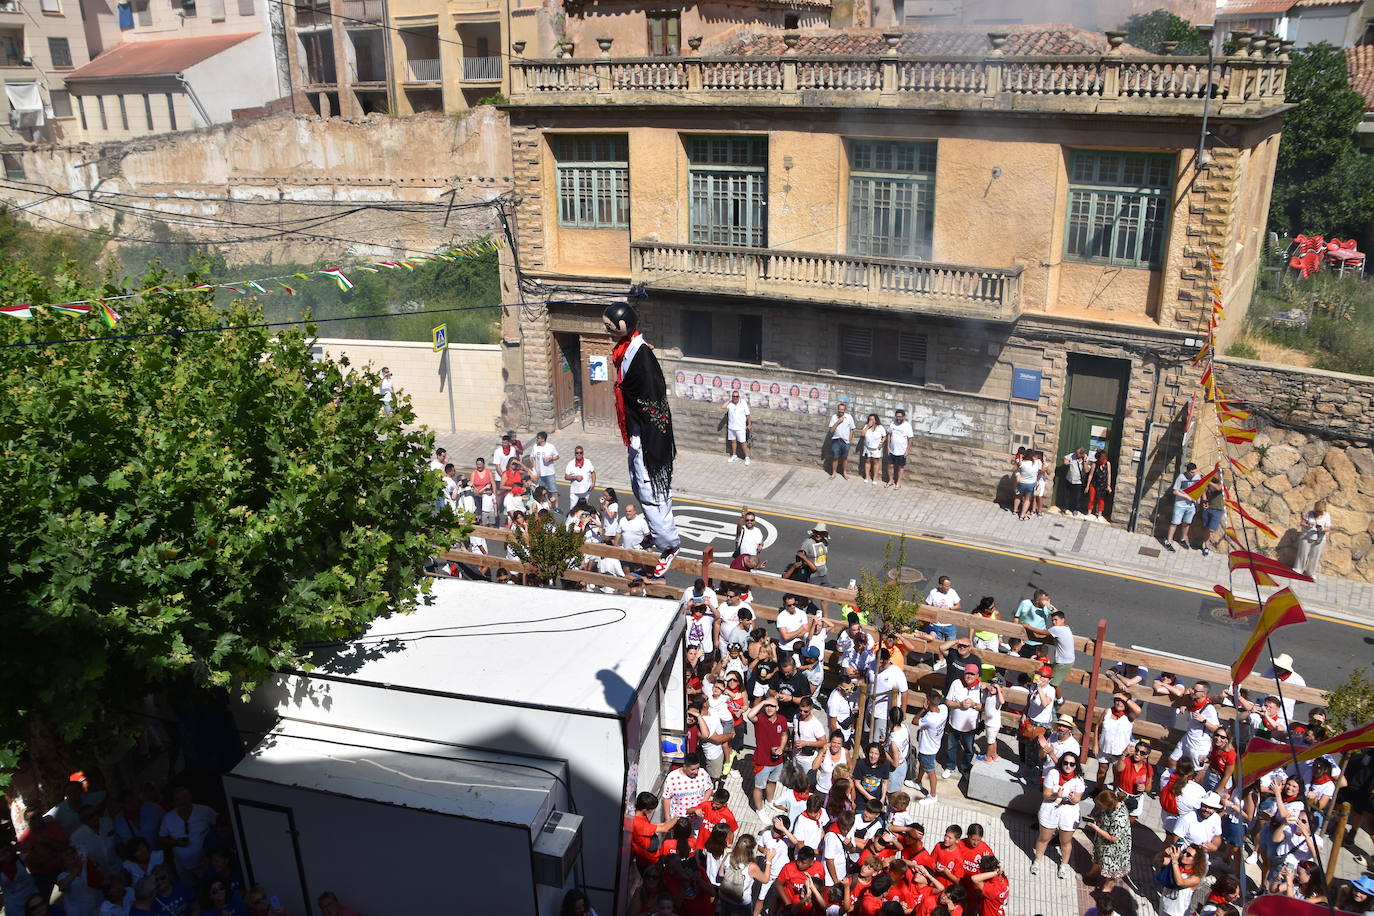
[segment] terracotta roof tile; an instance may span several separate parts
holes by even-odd
[[[1345,49],[1346,58],[1350,87],[1364,96],[1366,111],[1374,110],[1374,45],[1355,45]]]
[[[1299,8],[1341,6],[1357,6],[1362,0],[1296,0],[1294,6]]]
[[[67,81],[116,77],[143,76],[178,73],[258,34],[250,32],[225,35],[201,36],[151,41],[126,42],[119,45],[66,76]]]
[[[1225,0],[1224,4],[1216,9],[1215,18],[1246,17],[1250,16],[1287,13],[1295,4],[1296,0]]]
[[[986,55],[991,49],[986,28],[945,28],[907,27],[898,29],[858,28],[801,30],[796,52],[799,56],[880,55],[889,50],[883,32],[898,31],[902,36],[896,51],[905,56],[929,56]],[[1051,55],[1092,55],[1105,53],[1109,46],[1104,34],[1067,25],[1052,24],[1008,27],[1009,36],[1003,50],[1008,56]],[[713,47],[704,47],[702,53],[727,56],[768,56],[782,54],[786,49],[780,31],[745,31]],[[1134,54],[1148,53],[1124,43],[1121,51]]]

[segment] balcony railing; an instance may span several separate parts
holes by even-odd
[[[568,58],[512,61],[512,102],[528,104],[746,105],[773,104],[953,109],[1047,110],[1172,115],[1201,114],[1204,97],[1210,97],[1213,114],[1259,114],[1282,104],[1289,61],[1288,54],[1257,51],[1214,60],[1209,68],[1207,57],[1130,57],[1111,53],[1100,56],[943,56],[914,58],[901,56],[791,57]]]
[[[21,8],[19,0],[0,0],[0,13],[17,13],[21,12]]]
[[[365,23],[380,23],[384,21],[385,15],[385,8],[383,0],[342,0],[342,24],[346,27],[355,26]]]
[[[641,241],[631,243],[631,280],[661,289],[769,297],[1010,321],[1020,312],[1021,268],[1004,269],[963,266],[889,258],[708,245],[686,245]]]
[[[440,59],[409,59],[407,63],[407,80],[411,82],[440,82],[442,78],[442,72]]]
[[[464,81],[483,82],[499,82],[501,78],[501,56],[488,56],[484,57],[463,57],[463,77]]]

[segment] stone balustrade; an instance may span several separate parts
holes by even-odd
[[[625,104],[659,106],[700,105],[800,105],[822,107],[869,107],[1031,110],[1169,115],[1199,114],[1209,96],[1212,115],[1264,116],[1282,105],[1289,59],[1285,49],[1269,49],[1223,57],[1130,56],[1112,52],[1098,56],[1004,56],[997,50],[986,56],[903,57],[896,53],[874,56],[665,57],[647,58],[569,58],[511,61],[512,104],[539,105]]]
[[[1019,313],[1022,267],[1007,269],[975,267],[902,259],[712,245],[689,245],[637,240],[630,245],[632,282],[658,289],[770,297],[814,302],[861,305],[872,308],[955,315],[998,321],[1013,321]]]

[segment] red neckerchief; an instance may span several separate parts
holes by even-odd
[[[634,337],[639,336],[637,331],[621,338],[613,349],[611,356],[617,371],[614,389],[615,393],[616,413],[624,444],[628,447],[630,443],[626,421],[623,392],[622,388],[623,378],[622,364],[627,351]]]
[[[794,789],[793,791],[795,799],[800,802],[806,801],[810,795],[810,791],[799,792]]]
[[[509,445],[501,445],[503,455],[509,455],[511,451],[512,447]]]
[[[1192,706],[1192,711],[1196,712],[1205,708],[1209,705],[1211,705],[1211,700],[1209,696],[1200,701],[1194,699]]]
[[[1319,777],[1314,775],[1311,781],[1313,785],[1324,785],[1332,782],[1332,778],[1329,776]]]
[[[574,458],[575,466],[580,469],[583,465],[585,460],[584,458]]]
[[[1112,718],[1117,719],[1128,716],[1125,711],[1119,713],[1112,709]]]
[[[1287,681],[1291,676],[1292,672],[1290,671],[1286,673],[1280,674],[1276,673],[1278,680],[1283,681]]]

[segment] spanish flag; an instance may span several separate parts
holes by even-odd
[[[1257,601],[1238,597],[1223,585],[1216,585],[1213,590],[1226,602],[1229,616],[1234,619],[1252,616],[1260,612],[1261,604]]]
[[[1322,756],[1337,755],[1374,746],[1374,723],[1369,723],[1355,729],[1310,746],[1291,748],[1289,744],[1268,741],[1258,738],[1251,738],[1241,759],[1241,783],[1247,785],[1275,770],[1292,762],[1295,750],[1298,763],[1309,761]]]
[[[1248,420],[1252,416],[1251,411],[1232,406],[1233,402],[1225,401],[1219,401],[1217,405],[1217,410],[1220,417],[1224,420]]]
[[[1220,430],[1226,442],[1233,444],[1242,444],[1252,442],[1256,435],[1256,429],[1246,429],[1223,425],[1220,426]]]
[[[1230,667],[1232,684],[1239,684],[1249,676],[1267,640],[1279,627],[1305,622],[1307,619],[1294,593],[1289,588],[1283,588],[1266,599],[1254,629],[1236,662]]]
[[[1192,485],[1184,488],[1183,492],[1192,500],[1197,500],[1201,498],[1209,484],[1218,477],[1219,471],[1219,463],[1214,468]]]
[[[1193,365],[1199,364],[1207,355],[1212,349],[1213,341],[1210,333],[1207,338],[1202,347],[1195,356],[1193,360]]]
[[[1250,473],[1250,469],[1229,455],[1227,455],[1227,460],[1234,468],[1243,473],[1248,475]]]
[[[1236,550],[1229,553],[1229,566],[1232,571],[1243,569],[1250,571],[1259,585],[1277,586],[1274,576],[1308,582],[1314,581],[1311,577],[1303,575],[1290,567],[1275,560],[1253,552],[1242,550]]]
[[[1226,503],[1229,507],[1244,519],[1272,538],[1278,538],[1277,533],[1271,528],[1247,512],[1237,501],[1227,498]]]
[[[1204,372],[1201,379],[1201,384],[1207,401],[1214,402],[1218,401],[1216,385],[1212,366],[1209,364],[1207,368]]]

